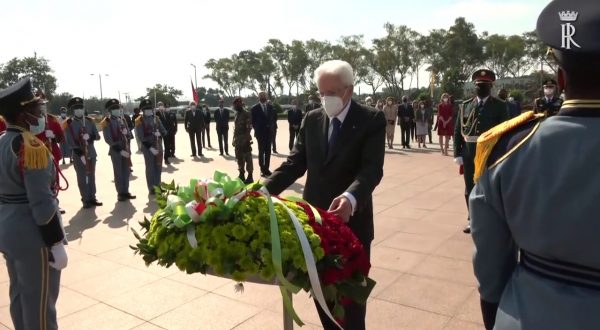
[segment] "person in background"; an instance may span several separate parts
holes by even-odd
[[[169,158],[176,158],[175,154],[176,148],[176,135],[178,131],[178,121],[176,111],[172,109],[167,105],[164,111],[165,120],[166,124],[165,128],[168,134],[165,137],[166,142],[165,155],[165,164],[169,165],[170,163]]]
[[[272,121],[271,128],[271,134],[270,138],[272,143],[272,150],[273,154],[278,154],[276,146],[277,126],[278,115],[277,110],[273,106],[271,100],[268,100],[267,103],[270,107],[272,107],[274,111],[272,112],[271,113],[271,123]]]
[[[437,128],[437,132],[439,139],[439,143],[442,155],[448,156],[449,142],[450,138],[453,134],[454,129],[453,118],[453,106],[450,102],[450,97],[448,93],[442,94],[440,104],[438,105]]]
[[[73,118],[68,118],[63,127],[65,134],[66,142],[72,152],[77,181],[84,209],[104,205],[96,199],[96,168],[97,154],[94,143],[101,138],[93,119],[85,115],[83,99],[79,97],[74,97],[69,101],[67,106],[74,114]]]
[[[185,129],[189,136],[192,152],[191,157],[196,158],[198,154],[198,156],[203,157],[202,148],[201,134],[204,130],[204,116],[199,108],[194,102],[190,102],[189,107],[185,114],[184,121],[184,125]]]
[[[410,149],[410,133],[413,121],[414,121],[414,113],[412,105],[408,102],[408,98],[404,95],[402,99],[402,104],[399,105],[398,114],[398,125],[400,125],[401,131],[401,140],[403,149],[406,148]]]
[[[322,64],[315,72],[315,81],[323,100],[323,109],[310,111],[305,117],[295,148],[287,160],[264,181],[264,186],[272,195],[279,195],[307,172],[303,198],[308,202],[317,207],[328,210],[342,219],[359,239],[368,257],[370,257],[371,245],[374,235],[372,192],[382,179],[385,154],[384,144],[386,123],[384,113],[357,103],[352,100],[354,79],[352,67],[345,61],[333,60]],[[345,306],[344,328],[348,330],[365,330],[366,305],[351,303]],[[318,306],[321,321],[325,330],[339,329]],[[322,153],[323,147],[328,151]]]
[[[516,117],[520,115],[520,111],[515,103],[508,100],[508,94],[507,90],[503,89],[501,89],[498,93],[498,98],[506,102],[508,108],[509,114],[509,119],[512,118]]]
[[[211,114],[209,109],[207,105],[205,103],[203,109],[204,121],[204,125],[205,129],[202,132],[202,146],[207,149],[207,144],[209,149],[213,149],[213,148],[210,141],[210,130]]]
[[[378,100],[376,103],[375,109],[376,108],[378,110],[383,111],[383,107],[384,105],[382,100]]]
[[[299,131],[300,126],[303,118],[302,112],[299,107],[297,99],[292,99],[292,108],[287,111],[288,122],[289,128],[289,151],[291,152],[293,148],[295,140]]]
[[[161,122],[155,114],[154,106],[150,100],[141,100],[139,107],[144,114],[138,118],[135,123],[136,136],[140,139],[143,147],[143,153],[146,171],[145,171],[147,187],[150,195],[155,195],[157,187],[160,187],[162,171],[162,160],[161,153],[163,150],[162,137],[166,135],[167,133]]]
[[[372,96],[371,98],[370,96],[366,98],[365,101],[365,105],[371,107],[373,106],[373,101]]]
[[[387,145],[389,149],[393,149],[393,144],[395,128],[396,120],[398,113],[398,107],[395,103],[394,97],[389,97],[386,99],[386,103],[383,107],[383,111],[387,122],[386,129],[386,135]]]
[[[535,100],[534,104],[535,104],[534,112],[543,114],[548,117],[552,116],[558,113],[558,112],[562,106],[563,100],[559,96],[557,89],[557,84],[554,79],[550,79],[543,83],[543,96]]]
[[[132,117],[132,122],[135,123],[137,119],[140,115],[140,111],[139,108],[135,107],[133,111],[134,113]],[[141,139],[137,138],[137,136],[134,137],[136,137],[137,149],[137,153],[141,153],[142,151],[141,143]],[[135,133],[135,129],[134,129],[131,131]]]
[[[62,139],[64,140],[60,143],[60,147],[62,156],[62,164],[66,165],[65,158],[69,158],[69,163],[72,163],[71,152],[71,151],[68,146],[65,139]],[[58,118],[61,127],[61,131],[64,124],[67,120],[68,119],[67,112],[67,108],[65,107],[61,107],[59,111],[60,115]]]
[[[224,108],[224,101],[219,99],[219,105],[218,109],[214,113],[214,118],[218,139],[220,154],[222,157],[224,153],[229,156],[228,149],[228,136],[229,126],[230,114],[228,109]]]
[[[255,137],[258,143],[258,161],[262,177],[271,175],[269,168],[270,167],[271,147],[271,126],[273,122],[272,118],[275,111],[267,102],[267,95],[264,91],[259,93],[259,102],[251,108],[251,113],[252,125],[255,133]]]
[[[420,147],[426,148],[425,138],[427,134],[428,126],[427,120],[426,113],[425,101],[419,101],[415,113],[415,120],[416,132],[415,132],[418,145],[419,149]]]
[[[44,128],[44,131],[36,135],[48,148],[52,153],[53,158],[56,162],[56,166],[62,158],[62,152],[60,146],[65,140],[65,136],[60,122],[57,117],[47,112],[47,100],[42,92],[37,95],[40,99],[40,106],[45,122],[40,126]]]
[[[411,124],[410,132],[412,140],[416,140],[416,122],[414,119]],[[419,110],[419,102],[418,100],[414,100],[412,103],[412,108],[414,113],[418,108]]]
[[[425,100],[425,114],[427,125],[427,134],[429,139],[429,143],[432,144],[432,132],[434,121],[434,115],[433,106],[431,102],[432,101],[427,100],[426,102]]]
[[[511,117],[512,118],[513,118],[521,114],[522,112],[522,108],[519,100],[515,99],[515,97],[511,94],[509,94],[508,99],[508,103],[509,101],[512,105],[513,103],[513,113],[510,113]],[[510,108],[509,106],[509,110],[510,112]],[[562,96],[561,99],[563,99]]]
[[[233,106],[235,113],[234,123],[233,144],[235,155],[237,161],[240,180],[244,181],[244,183],[249,184],[253,182],[253,169],[252,150],[251,146],[252,142],[251,131],[252,127],[251,124],[250,113],[242,107],[242,97],[236,97],[233,102]]]
[[[321,106],[319,99],[316,94],[315,96],[314,94],[308,97],[308,103],[305,108],[305,114],[312,110],[319,109]]]
[[[120,107],[121,112],[123,120],[124,120],[129,131],[129,132],[133,132],[135,127],[134,122],[129,114],[126,113],[123,104],[121,104]],[[131,152],[131,141],[134,137],[132,133],[130,133],[127,137],[128,150]],[[131,171],[133,171],[132,168]]]
[[[458,116],[455,121],[454,142],[454,162],[462,168],[463,176],[465,184],[465,198],[468,209],[469,207],[469,196],[474,186],[475,160],[477,149],[477,141],[480,136],[494,127],[508,120],[509,115],[507,106],[505,102],[491,95],[494,81],[496,80],[496,76],[493,71],[485,69],[481,69],[474,72],[472,76],[472,80],[476,87],[476,96],[464,102],[463,103]],[[463,231],[465,233],[470,233],[470,219],[468,224]]]
[[[9,125],[0,137],[0,227],[0,250],[5,260],[9,283],[5,290],[3,299],[10,298],[10,307],[5,309],[4,316],[10,311],[10,315],[14,329],[58,329],[56,304],[59,295],[61,272],[68,264],[65,233],[55,197],[56,191],[56,170],[51,153],[35,135],[43,132],[44,128],[40,126],[45,120],[41,110],[40,98],[33,94],[31,80],[28,76],[0,92],[0,113]]]

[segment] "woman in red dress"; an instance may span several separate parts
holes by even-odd
[[[450,100],[450,96],[446,93],[444,93],[441,98],[441,101],[438,107],[438,116],[437,123],[440,148],[443,155],[448,155],[449,141],[450,138],[453,134],[454,129],[453,120],[453,106]]]

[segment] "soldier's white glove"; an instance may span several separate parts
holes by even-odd
[[[152,147],[149,149],[151,153],[155,156],[158,155],[159,152],[156,148]]]
[[[463,158],[461,157],[458,157],[454,158],[454,161],[457,165],[462,166],[463,164]]]
[[[51,130],[46,130],[45,133],[46,138],[51,139],[55,138],[55,135],[53,131]]]
[[[122,129],[122,134],[125,135],[129,134],[128,133],[128,130],[125,128]]]
[[[80,159],[84,166],[87,164],[86,159],[86,158],[83,154],[80,158]]]
[[[86,134],[83,135],[83,139],[86,141],[88,141],[90,139],[90,135],[86,133]]]
[[[61,270],[67,267],[68,261],[68,256],[65,248],[63,243],[61,242],[56,244],[51,247],[50,252],[52,254],[54,261],[49,263],[50,266],[58,270]]]
[[[130,156],[130,155],[127,151],[123,150],[120,151],[121,156],[125,158],[129,158]]]
[[[154,134],[156,137],[160,137],[161,135],[159,131],[155,131],[157,132],[154,132]]]

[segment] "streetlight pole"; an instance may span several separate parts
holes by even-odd
[[[192,64],[190,65],[193,66],[194,70],[195,86],[195,88],[199,88],[197,86],[197,70],[196,65]]]
[[[98,73],[100,74],[97,74],[99,78],[100,95],[100,100],[104,99],[103,98],[102,80],[102,74]],[[97,75],[93,73],[89,75],[91,75],[92,76]],[[108,74],[104,74],[105,76],[109,76]]]

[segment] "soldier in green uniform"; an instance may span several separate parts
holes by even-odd
[[[66,242],[56,196],[55,185],[57,172],[51,154],[42,141],[32,134],[31,130],[44,123],[39,98],[34,96],[30,78],[25,78],[0,92],[0,115],[4,116],[8,124],[6,132],[0,134],[0,251],[5,258],[10,282],[9,294],[10,298],[10,315],[15,329],[58,329],[56,309],[56,304],[59,292],[61,270],[67,266],[68,258],[64,245]]]
[[[565,90],[565,102],[556,116],[548,117],[528,112],[490,131],[478,141],[477,154],[476,185],[470,197],[472,236],[476,247],[473,261],[475,274],[478,280],[483,320],[487,329],[600,329],[600,241],[597,236],[600,231],[600,151],[600,2],[585,0],[554,0],[543,10],[537,21],[537,33],[540,39],[550,47],[558,65],[558,87]]]
[[[85,116],[85,111],[82,97],[74,97],[68,103],[67,107],[73,111],[74,117],[66,120],[63,125],[65,132],[65,140],[72,152],[72,157],[77,177],[78,186],[83,204],[83,208],[89,208],[104,205],[96,199],[96,185],[95,174],[97,155],[94,145],[95,141],[100,140],[100,136],[95,123],[91,117]]]
[[[129,193],[129,179],[131,171],[131,154],[128,141],[133,137],[129,130],[126,122],[122,116],[122,111],[120,107],[120,102],[116,99],[112,99],[105,103],[105,108],[109,113],[101,123],[104,139],[109,146],[109,154],[113,163],[114,181],[116,187],[118,201],[124,201],[137,198]]]
[[[139,107],[143,114],[136,119],[135,123],[136,137],[140,140],[143,147],[142,150],[145,162],[146,170],[146,181],[150,196],[155,194],[155,187],[159,187],[161,183],[162,165],[162,154],[163,150],[162,143],[162,138],[167,133],[163,125],[155,114],[153,105],[150,100],[142,100]]]
[[[463,167],[465,187],[465,197],[468,208],[468,198],[474,185],[473,177],[475,168],[474,161],[478,137],[493,127],[509,119],[509,115],[508,108],[505,102],[491,95],[493,83],[495,80],[495,73],[489,70],[481,69],[473,73],[472,79],[476,86],[476,90],[477,96],[464,102],[461,107],[455,124],[454,141],[454,157],[457,164]],[[470,233],[470,224],[464,230],[465,233]]]
[[[253,167],[251,149],[252,140],[250,132],[252,128],[250,116],[250,113],[243,108],[242,97],[236,97],[233,102],[233,106],[235,111],[233,145],[235,152],[235,156],[238,164],[239,178],[246,183],[253,183]],[[245,169],[248,174],[246,176]]]
[[[551,116],[556,115],[560,109],[564,101],[559,97],[558,98],[557,84],[554,79],[550,79],[543,84],[544,96],[535,100],[535,105],[534,112],[543,114],[548,117]]]

